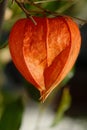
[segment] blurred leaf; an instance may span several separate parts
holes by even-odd
[[[30,97],[34,100],[38,102],[40,97],[40,94],[38,90],[31,84],[30,84],[26,81],[24,81],[26,88],[26,90]]]
[[[59,6],[59,7],[56,11],[56,12],[63,13],[68,9],[73,6],[76,2],[77,1],[62,1]]]
[[[57,1],[52,1],[54,2],[50,2],[42,4],[42,6],[44,9],[48,9],[49,10],[54,11],[59,8],[59,2]]]
[[[67,84],[67,83],[74,75],[75,71],[75,67],[72,68],[72,69],[67,75],[64,79],[60,84],[59,86],[61,87]]]
[[[11,103],[6,105],[3,112],[0,122],[0,130],[19,130],[19,129],[21,122],[23,111],[23,107],[24,109],[22,102],[22,100],[20,99],[17,100]]]
[[[3,99],[2,103],[3,105],[7,105],[11,104],[11,103],[16,101],[17,99],[18,101],[19,95],[18,94],[6,91],[3,90],[0,92],[0,96],[1,94]]]
[[[66,1],[62,0],[64,1],[61,0],[59,1],[52,1],[54,2],[50,1],[52,2],[47,2],[43,4],[42,5],[43,8],[51,11],[55,11],[59,13],[63,13],[65,11],[73,5],[75,4],[75,1],[71,1],[65,0]]]
[[[62,98],[60,102],[60,106],[59,104],[58,109],[54,118],[53,122],[51,126],[53,126],[57,125],[63,116],[65,111],[70,107],[71,99],[70,92],[69,94],[69,89],[68,88],[64,88]]]
[[[13,18],[15,16],[19,13],[23,13],[23,12],[16,3],[15,0],[13,5],[12,2],[13,1],[9,1],[8,3],[8,7],[12,10],[13,14]]]
[[[6,42],[1,42],[0,40],[0,49],[5,48],[8,44],[7,40]]]

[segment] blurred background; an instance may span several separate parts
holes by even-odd
[[[0,130],[64,130],[87,130],[87,66],[87,12],[87,0],[35,0],[31,1],[31,3],[26,3],[25,1],[25,6],[27,10],[31,12],[32,15],[38,16],[42,16],[42,13],[40,9],[39,9],[35,6],[31,4],[33,2],[38,5],[45,10],[47,10],[61,14],[72,16],[79,26],[81,34],[82,40],[81,50],[75,65],[71,71],[62,82],[59,86],[49,97],[43,105],[39,101],[39,95],[40,97],[38,90],[34,89],[36,88],[30,84],[23,78],[14,65],[11,59],[11,58],[8,46],[8,39],[11,28],[16,21],[21,18],[26,17],[25,13],[20,8],[15,1],[0,0]],[[48,13],[46,15],[52,18],[52,14]]]

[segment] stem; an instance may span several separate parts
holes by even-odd
[[[37,25],[36,21],[34,20],[30,13],[25,7],[24,3],[20,3],[16,0],[15,1],[18,5],[23,11],[26,15],[28,17],[32,20],[35,25]]]
[[[87,23],[87,20],[82,19],[74,16],[70,16],[73,18],[78,20],[79,21],[84,22],[82,23]]]
[[[46,9],[44,9],[40,6],[37,4],[35,4],[35,3],[28,0],[27,3],[29,3],[29,4],[34,6],[38,8],[43,11],[44,14],[51,14],[55,16],[61,15],[55,12],[50,11]]]
[[[41,4],[44,3],[53,2],[58,1],[56,2],[63,1],[73,2],[73,0],[44,0],[42,1],[37,1],[33,3],[37,4]]]
[[[47,1],[47,0],[43,0],[43,1],[36,1],[36,2],[33,2],[33,1],[27,0],[25,1],[25,3],[28,3],[29,5],[35,6],[37,8],[41,10],[41,12],[39,12],[39,13],[41,13],[46,16],[46,14],[50,14],[54,16],[58,16],[58,15],[64,16],[64,14],[61,14],[57,12],[52,12],[52,11],[42,8],[40,5],[38,5],[39,3],[44,3],[44,2],[52,2],[52,1],[62,1],[62,0],[49,0]],[[25,6],[23,2],[19,2],[17,0],[15,0],[18,5],[23,11],[26,14],[27,17],[29,17],[34,22],[35,26],[37,24],[33,18],[32,16],[31,13],[34,13],[35,12],[35,13],[38,13],[38,11],[36,11],[36,12],[32,10],[32,11],[29,12],[25,7]],[[84,19],[78,18],[79,17],[69,16],[73,18],[78,20],[84,22],[84,23],[87,23],[87,20],[84,20]],[[66,1],[72,2],[73,0],[70,0],[70,1],[69,0],[66,0]],[[64,0],[63,0],[64,1]]]

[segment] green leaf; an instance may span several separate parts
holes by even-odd
[[[70,106],[71,101],[71,97],[69,91],[69,89],[68,88],[64,88],[62,98],[59,106],[58,107],[57,111],[52,124],[51,126],[53,126],[57,125],[62,118],[64,114],[64,113]]]
[[[28,83],[30,82],[24,81],[26,88],[26,90],[30,97],[34,100],[38,102],[39,102],[40,94],[40,93],[37,89],[36,87],[35,87],[31,84]]]
[[[11,103],[6,105],[3,112],[2,116],[0,120],[0,130],[19,130],[19,129],[21,122],[23,111],[23,107],[24,109],[23,104],[21,99],[19,99]]]
[[[75,72],[75,67],[72,68],[72,69],[67,75],[64,79],[60,84],[59,86],[62,87],[67,84],[70,79],[74,76]]]
[[[7,41],[1,42],[1,39],[0,41],[0,49],[5,48],[8,44],[8,42]]]

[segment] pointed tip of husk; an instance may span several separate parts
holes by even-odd
[[[39,101],[40,99],[41,103],[44,103],[49,95],[50,94],[49,91],[45,90],[44,90],[40,92],[40,96],[41,94]]]

